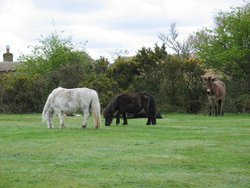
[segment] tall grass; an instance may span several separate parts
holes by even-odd
[[[58,128],[58,119],[54,119],[55,129],[47,129],[46,125],[42,123],[40,113],[32,115],[0,115],[0,187],[6,188],[15,187],[21,188],[40,187],[66,188],[71,187],[167,187],[249,187],[250,183],[250,115],[227,115],[223,117],[209,117],[201,115],[170,114],[159,120],[157,126],[145,126],[146,119],[128,119],[128,126],[117,126],[105,127],[95,130],[90,117],[87,129],[80,129],[82,117],[65,117],[65,129]]]

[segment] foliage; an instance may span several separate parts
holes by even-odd
[[[82,81],[79,86],[80,87],[86,87],[91,88],[97,91],[99,95],[100,101],[101,106],[103,107],[107,106],[110,101],[114,96],[122,91],[117,82],[109,77],[105,74],[100,74],[90,73],[87,78],[83,80]]]
[[[222,75],[227,88],[227,94],[225,106],[226,112],[249,112],[250,74],[250,46],[249,42],[250,14],[250,4],[249,3],[242,7],[232,8],[230,12],[220,12],[216,14],[215,21],[215,27],[212,29],[204,28],[200,31],[192,35],[182,42],[178,39],[178,35],[175,23],[170,26],[170,34],[166,35],[161,33],[160,37],[163,43],[162,45],[155,44],[152,48],[141,47],[134,57],[124,57],[120,55],[125,53],[121,50],[116,53],[117,57],[111,65],[106,57],[101,57],[95,61],[84,51],[76,49],[70,38],[65,38],[55,33],[41,39],[39,45],[33,46],[31,55],[24,55],[20,57],[21,65],[16,72],[0,76],[0,112],[9,113],[20,113],[41,112],[47,97],[52,90],[59,86],[68,88],[81,87],[89,87],[98,91],[103,109],[109,103],[114,96],[122,92],[146,91],[152,94],[156,99],[157,107],[158,111],[165,112],[181,112],[196,113],[205,111],[207,99],[203,84],[201,78],[208,70],[214,70]],[[170,55],[166,50],[166,46],[172,47],[177,54]]]
[[[135,77],[141,73],[138,70],[138,65],[134,60],[133,58],[125,57],[118,57],[112,65],[111,64],[108,70],[108,75],[114,80],[118,83],[121,88],[121,89],[126,90],[133,82]]]
[[[8,75],[2,76],[1,80],[2,84],[1,100],[1,110],[4,112],[20,113],[37,112],[41,112],[44,104],[49,93],[55,88],[59,86],[70,88],[77,87],[87,76],[94,68],[94,62],[86,52],[75,50],[70,38],[65,39],[56,34],[52,34],[47,37],[40,40],[40,45],[35,46],[31,55],[24,56],[20,57],[21,63],[17,72]]]
[[[190,37],[183,41],[179,41],[178,38],[179,35],[176,28],[176,24],[175,22],[170,25],[170,27],[169,34],[160,33],[159,36],[160,40],[174,51],[178,56],[186,59],[187,58],[191,55],[192,49],[192,42]]]
[[[16,74],[12,75],[7,75],[3,77],[0,81],[3,91],[1,97],[1,112],[8,113],[19,113],[36,112],[41,110],[42,106],[39,99],[45,99],[43,98],[47,95],[46,93],[46,89],[44,86],[46,85],[43,81],[39,76],[35,76],[31,77],[26,75],[20,74]]]
[[[183,71],[184,81],[184,89],[183,93],[184,97],[184,104],[186,112],[191,113],[196,113],[201,111],[204,104],[206,100],[206,95],[204,95],[205,92],[203,82],[201,78],[204,74],[204,70],[203,69],[200,65],[201,63],[199,59],[193,59],[191,60],[186,60],[188,61],[184,63]]]
[[[163,70],[164,74],[160,90],[160,96],[161,102],[159,103],[166,103],[170,105],[172,107],[169,109],[165,109],[168,111],[182,111],[185,109],[180,109],[178,108],[182,106],[183,98],[184,96],[182,95],[184,87],[183,67],[184,63],[178,59],[180,58],[174,58],[174,57],[164,62]]]
[[[163,73],[161,69],[162,65],[164,59],[168,57],[164,43],[161,47],[156,44],[154,48],[155,49],[147,48],[144,47],[140,50],[139,50],[135,58],[135,61],[138,66],[138,70],[140,74],[135,77],[135,81],[133,83],[133,88],[140,91],[140,90],[144,90],[148,91],[155,96],[158,92],[159,94],[161,79],[162,81],[162,75]]]
[[[162,66],[162,70],[164,73],[162,81],[160,85],[159,100],[160,98],[159,104],[168,104],[168,108],[165,107],[161,110],[174,111],[179,111],[191,113],[196,113],[200,111],[204,102],[204,94],[201,76],[205,73],[200,65],[199,60],[185,61],[177,57],[172,57],[169,59],[165,60]]]
[[[104,57],[100,57],[100,58],[96,60],[95,66],[94,68],[96,73],[99,74],[103,74],[107,73],[108,69],[109,63],[108,59]]]
[[[1,124],[0,129],[1,147],[0,160],[0,187],[17,187],[21,188],[34,187],[46,188],[87,187],[191,187],[238,187],[245,188],[249,187],[250,177],[249,161],[250,155],[250,138],[249,115],[227,115],[222,118],[211,118],[201,115],[168,114],[167,117],[163,114],[164,119],[158,120],[158,125],[146,127],[144,119],[131,119],[128,126],[116,126],[104,127],[94,131],[91,117],[87,129],[80,129],[82,117],[65,117],[65,129],[58,129],[58,119],[55,119],[55,128],[49,131],[46,125],[42,123],[40,114],[22,115],[8,115],[0,114],[0,120]]]
[[[238,112],[249,113],[250,111],[250,94],[245,94],[238,96],[235,101],[236,104],[235,105],[237,109]]]
[[[93,64],[93,60],[91,58],[86,52],[82,51],[75,50],[70,38],[64,38],[56,33],[53,33],[48,36],[40,40],[40,45],[35,45],[37,46],[32,47],[32,51],[31,55],[24,55],[19,58],[22,63],[19,69],[20,72],[32,74],[45,74],[51,71],[55,71],[60,67],[66,66],[67,64],[78,63],[82,64],[86,66]]]
[[[239,81],[244,82],[250,83],[250,18],[250,3],[249,3],[242,7],[232,8],[230,12],[220,12],[216,14],[215,21],[215,27],[213,30],[205,28],[201,31],[196,33],[194,39],[195,40],[194,45],[199,56],[204,59],[207,65],[221,70],[227,74],[233,77],[238,78]],[[245,89],[243,92],[249,91],[249,89]]]

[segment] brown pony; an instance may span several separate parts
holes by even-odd
[[[206,80],[207,84],[207,91],[209,106],[209,116],[213,115],[212,114],[212,108],[214,108],[214,114],[215,116],[219,115],[223,115],[224,113],[223,109],[226,93],[226,88],[225,83],[219,80],[215,80],[217,79],[215,78],[208,77],[203,79]]]

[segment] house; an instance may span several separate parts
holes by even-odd
[[[6,47],[6,51],[3,55],[3,62],[0,62],[0,73],[16,72],[15,71],[17,70],[17,66],[21,63],[19,62],[13,62],[13,55],[14,54],[10,53],[10,47],[8,44]]]

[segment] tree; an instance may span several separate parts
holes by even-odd
[[[56,33],[52,33],[46,37],[39,40],[39,45],[32,47],[32,53],[29,55],[24,55],[19,58],[22,63],[18,70],[23,73],[34,74],[45,74],[51,71],[58,69],[60,67],[65,66],[69,64],[79,63],[84,65],[85,69],[89,69],[93,65],[94,61],[87,53],[83,51],[79,51],[75,49],[73,43],[71,42],[71,38],[64,38]]]
[[[207,66],[211,66],[221,70],[229,75],[233,77],[237,77],[242,80],[250,82],[250,3],[249,3],[242,7],[233,8],[228,12],[219,12],[215,17],[215,28],[213,29],[204,28],[199,32],[195,33],[194,40],[194,46],[199,56],[200,57],[205,60]]]
[[[176,23],[172,23],[170,26],[169,34],[160,33],[159,35],[159,39],[170,48],[180,57],[187,58],[190,56],[192,47],[190,37],[182,42],[178,40],[178,37],[179,35],[176,28]]]
[[[43,102],[42,104],[41,101],[45,96],[46,98],[46,84],[42,81],[45,81],[39,76],[32,76],[16,73],[14,74],[7,74],[3,77],[0,80],[1,88],[3,91],[1,94],[0,107],[1,105],[1,112],[8,113],[21,113],[40,112],[43,106]]]
[[[95,69],[94,67],[96,73],[98,74],[102,74],[106,73],[109,67],[109,63],[108,59],[104,57],[100,57],[100,58],[96,60],[95,67]]]
[[[135,62],[137,63],[138,67],[139,74],[135,77],[135,81],[133,83],[133,87],[137,90],[145,90],[149,92],[154,95],[156,95],[159,93],[160,85],[162,78],[162,74],[164,74],[162,71],[162,66],[163,62],[168,56],[165,45],[159,46],[158,47],[157,43],[153,49],[144,47],[140,50],[138,52],[135,58]]]
[[[106,107],[113,97],[121,92],[123,92],[122,91],[119,85],[115,80],[111,78],[106,74],[100,74],[90,73],[87,78],[83,80],[82,81],[79,85],[79,87],[86,87],[91,88],[97,91],[100,99],[100,103],[103,108]]]
[[[109,68],[108,71],[108,75],[119,84],[120,88],[124,90],[127,90],[129,86],[130,86],[137,74],[138,75],[139,75],[138,66],[139,65],[135,62],[133,57],[118,57],[114,62]]]

